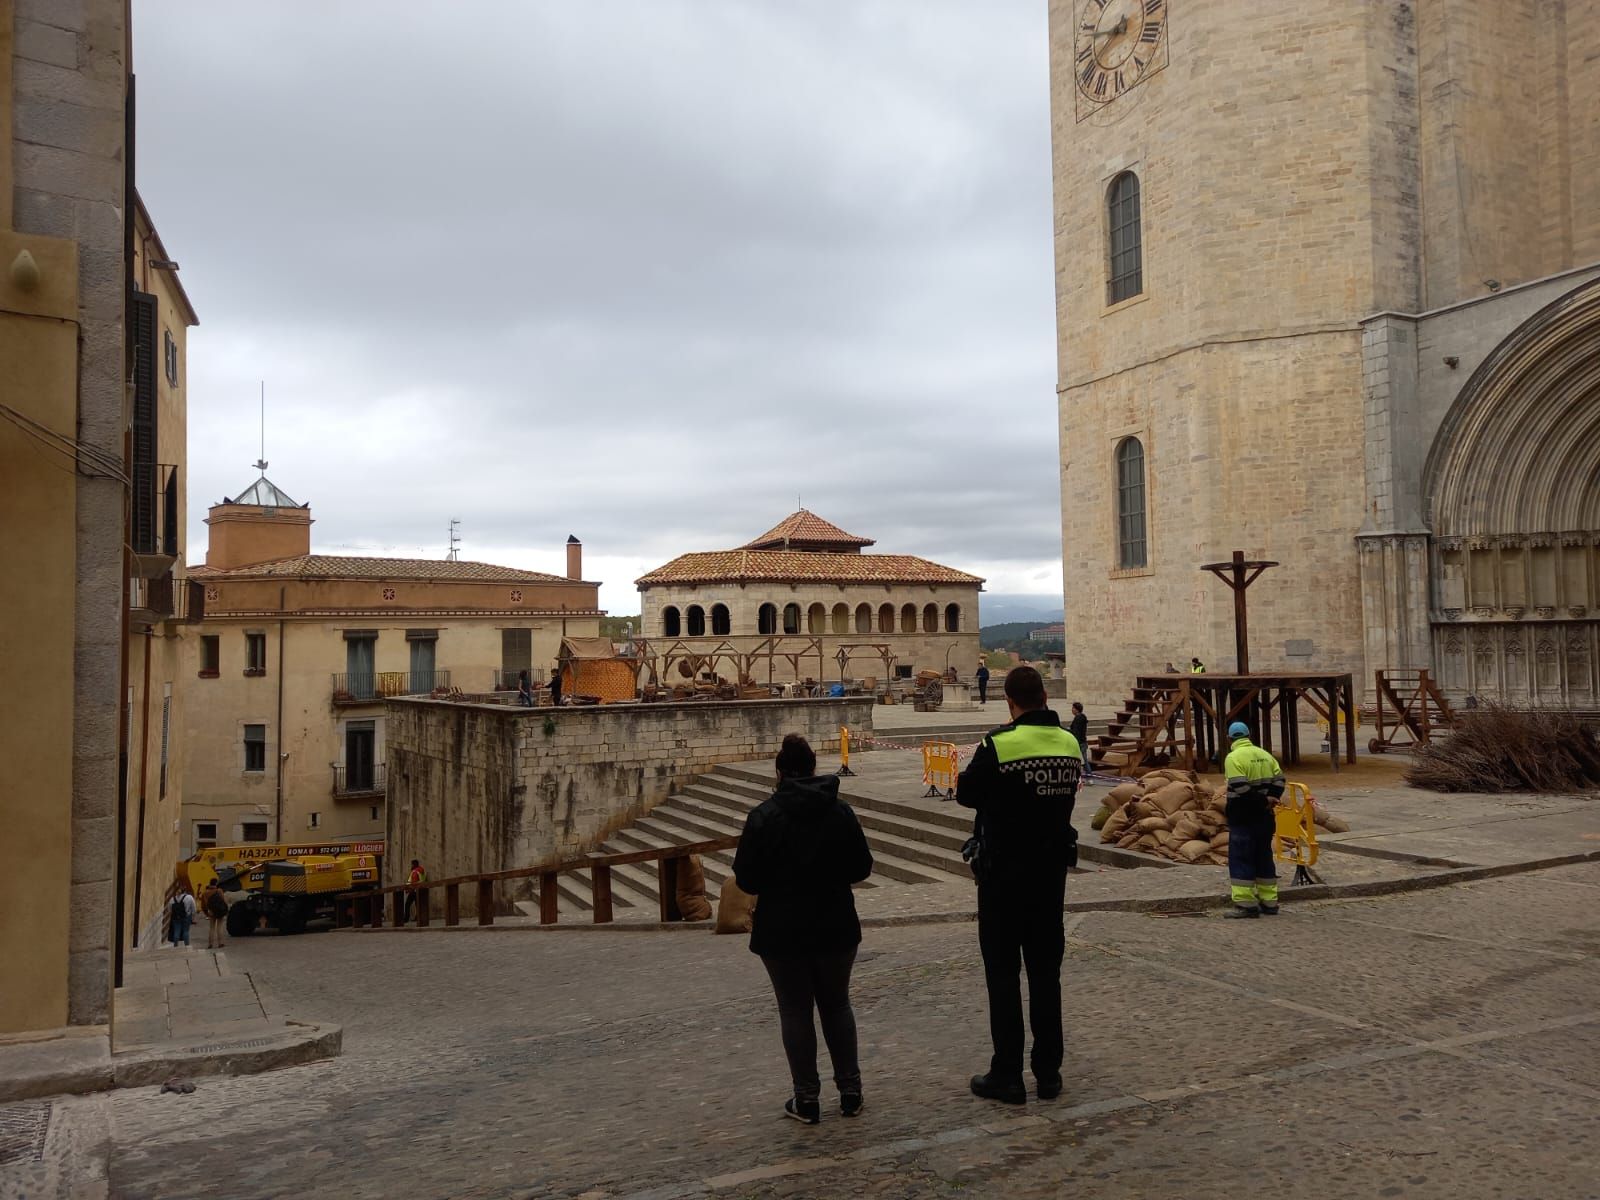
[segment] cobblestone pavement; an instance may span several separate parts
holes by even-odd
[[[1596,1197],[1600,1185],[1600,865],[1586,864],[1407,896],[1302,906],[1271,922],[1093,913],[1069,918],[1067,1094],[1013,1110],[971,1098],[964,1081],[987,1064],[985,1002],[972,924],[869,930],[854,987],[869,1105],[861,1119],[805,1128],[776,1116],[787,1088],[773,1009],[762,968],[741,939],[675,932],[620,935],[264,938],[229,946],[235,970],[249,970],[302,1018],[343,1023],[346,1055],[330,1062],[250,1078],[201,1080],[192,1096],[137,1089],[57,1105],[68,1122],[75,1104],[103,1106],[110,1123],[112,1197],[634,1197],[1055,1197],[1086,1186],[1099,1195],[1199,1198],[1289,1189],[1311,1197]]]

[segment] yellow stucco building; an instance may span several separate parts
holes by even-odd
[[[183,848],[188,852],[208,845],[258,841],[380,837],[385,829],[385,699],[449,689],[481,694],[515,684],[520,670],[545,680],[564,637],[597,637],[600,615],[597,583],[582,581],[581,543],[568,539],[566,577],[476,562],[318,555],[311,552],[311,512],[262,475],[244,491],[209,509],[206,565],[192,569],[204,607],[187,673],[194,701],[186,707]]]

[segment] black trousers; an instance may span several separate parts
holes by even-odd
[[[813,1012],[819,1016],[834,1071],[834,1078],[841,1094],[861,1094],[862,1087],[858,1056],[857,1030],[849,999],[849,981],[857,948],[807,955],[761,956],[771,980],[779,1010],[782,1039],[791,1074],[795,1098],[812,1102],[820,1097],[820,1080],[817,1067],[817,1040]]]
[[[1064,866],[1011,873],[979,885],[979,938],[989,998],[991,1035],[994,1049],[990,1070],[993,1076],[1018,1080],[1022,1075],[1024,1036],[1019,966],[1027,971],[1029,997],[1029,1022],[1033,1036],[1031,1067],[1036,1079],[1054,1079],[1060,1075],[1064,1052],[1060,975],[1064,952],[1063,910],[1066,875]]]

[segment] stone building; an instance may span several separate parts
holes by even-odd
[[[542,681],[553,664],[562,638],[599,635],[598,583],[582,581],[582,544],[568,539],[566,577],[477,562],[331,556],[311,553],[311,508],[296,502],[263,475],[242,492],[209,509],[207,563],[190,571],[203,589],[204,619],[195,629],[182,837],[185,853],[207,845],[380,836],[385,828],[386,766],[385,702],[394,697],[429,694],[440,688],[483,694],[514,682],[522,669]]]
[[[1352,670],[1369,694],[1376,669],[1430,667],[1451,692],[1528,703],[1600,703],[1600,345],[1600,179],[1600,6],[1581,0],[1331,0],[1315,5],[1179,0],[1050,0],[1067,668],[1073,694],[1103,703],[1122,697],[1135,674],[1198,655],[1216,671],[1233,667],[1231,594],[1198,566],[1238,550],[1282,563],[1249,590],[1252,668]]]
[[[685,554],[639,578],[642,637],[706,648],[722,641],[747,651],[770,638],[820,638],[823,678],[837,680],[839,649],[852,655],[846,672],[855,678],[882,677],[883,663],[868,646],[888,645],[899,677],[953,666],[969,674],[979,658],[978,598],[983,579],[912,555],[863,553],[875,541],[848,533],[802,508],[762,535],[736,549]],[[817,671],[817,658],[795,666],[779,657],[771,662],[773,680],[784,683]],[[756,682],[767,682],[764,667]]]

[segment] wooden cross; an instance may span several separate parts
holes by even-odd
[[[1213,573],[1230,587],[1234,597],[1237,674],[1249,674],[1246,590],[1266,569],[1281,565],[1275,561],[1246,560],[1242,551],[1234,550],[1230,561],[1202,565],[1201,569]]]

